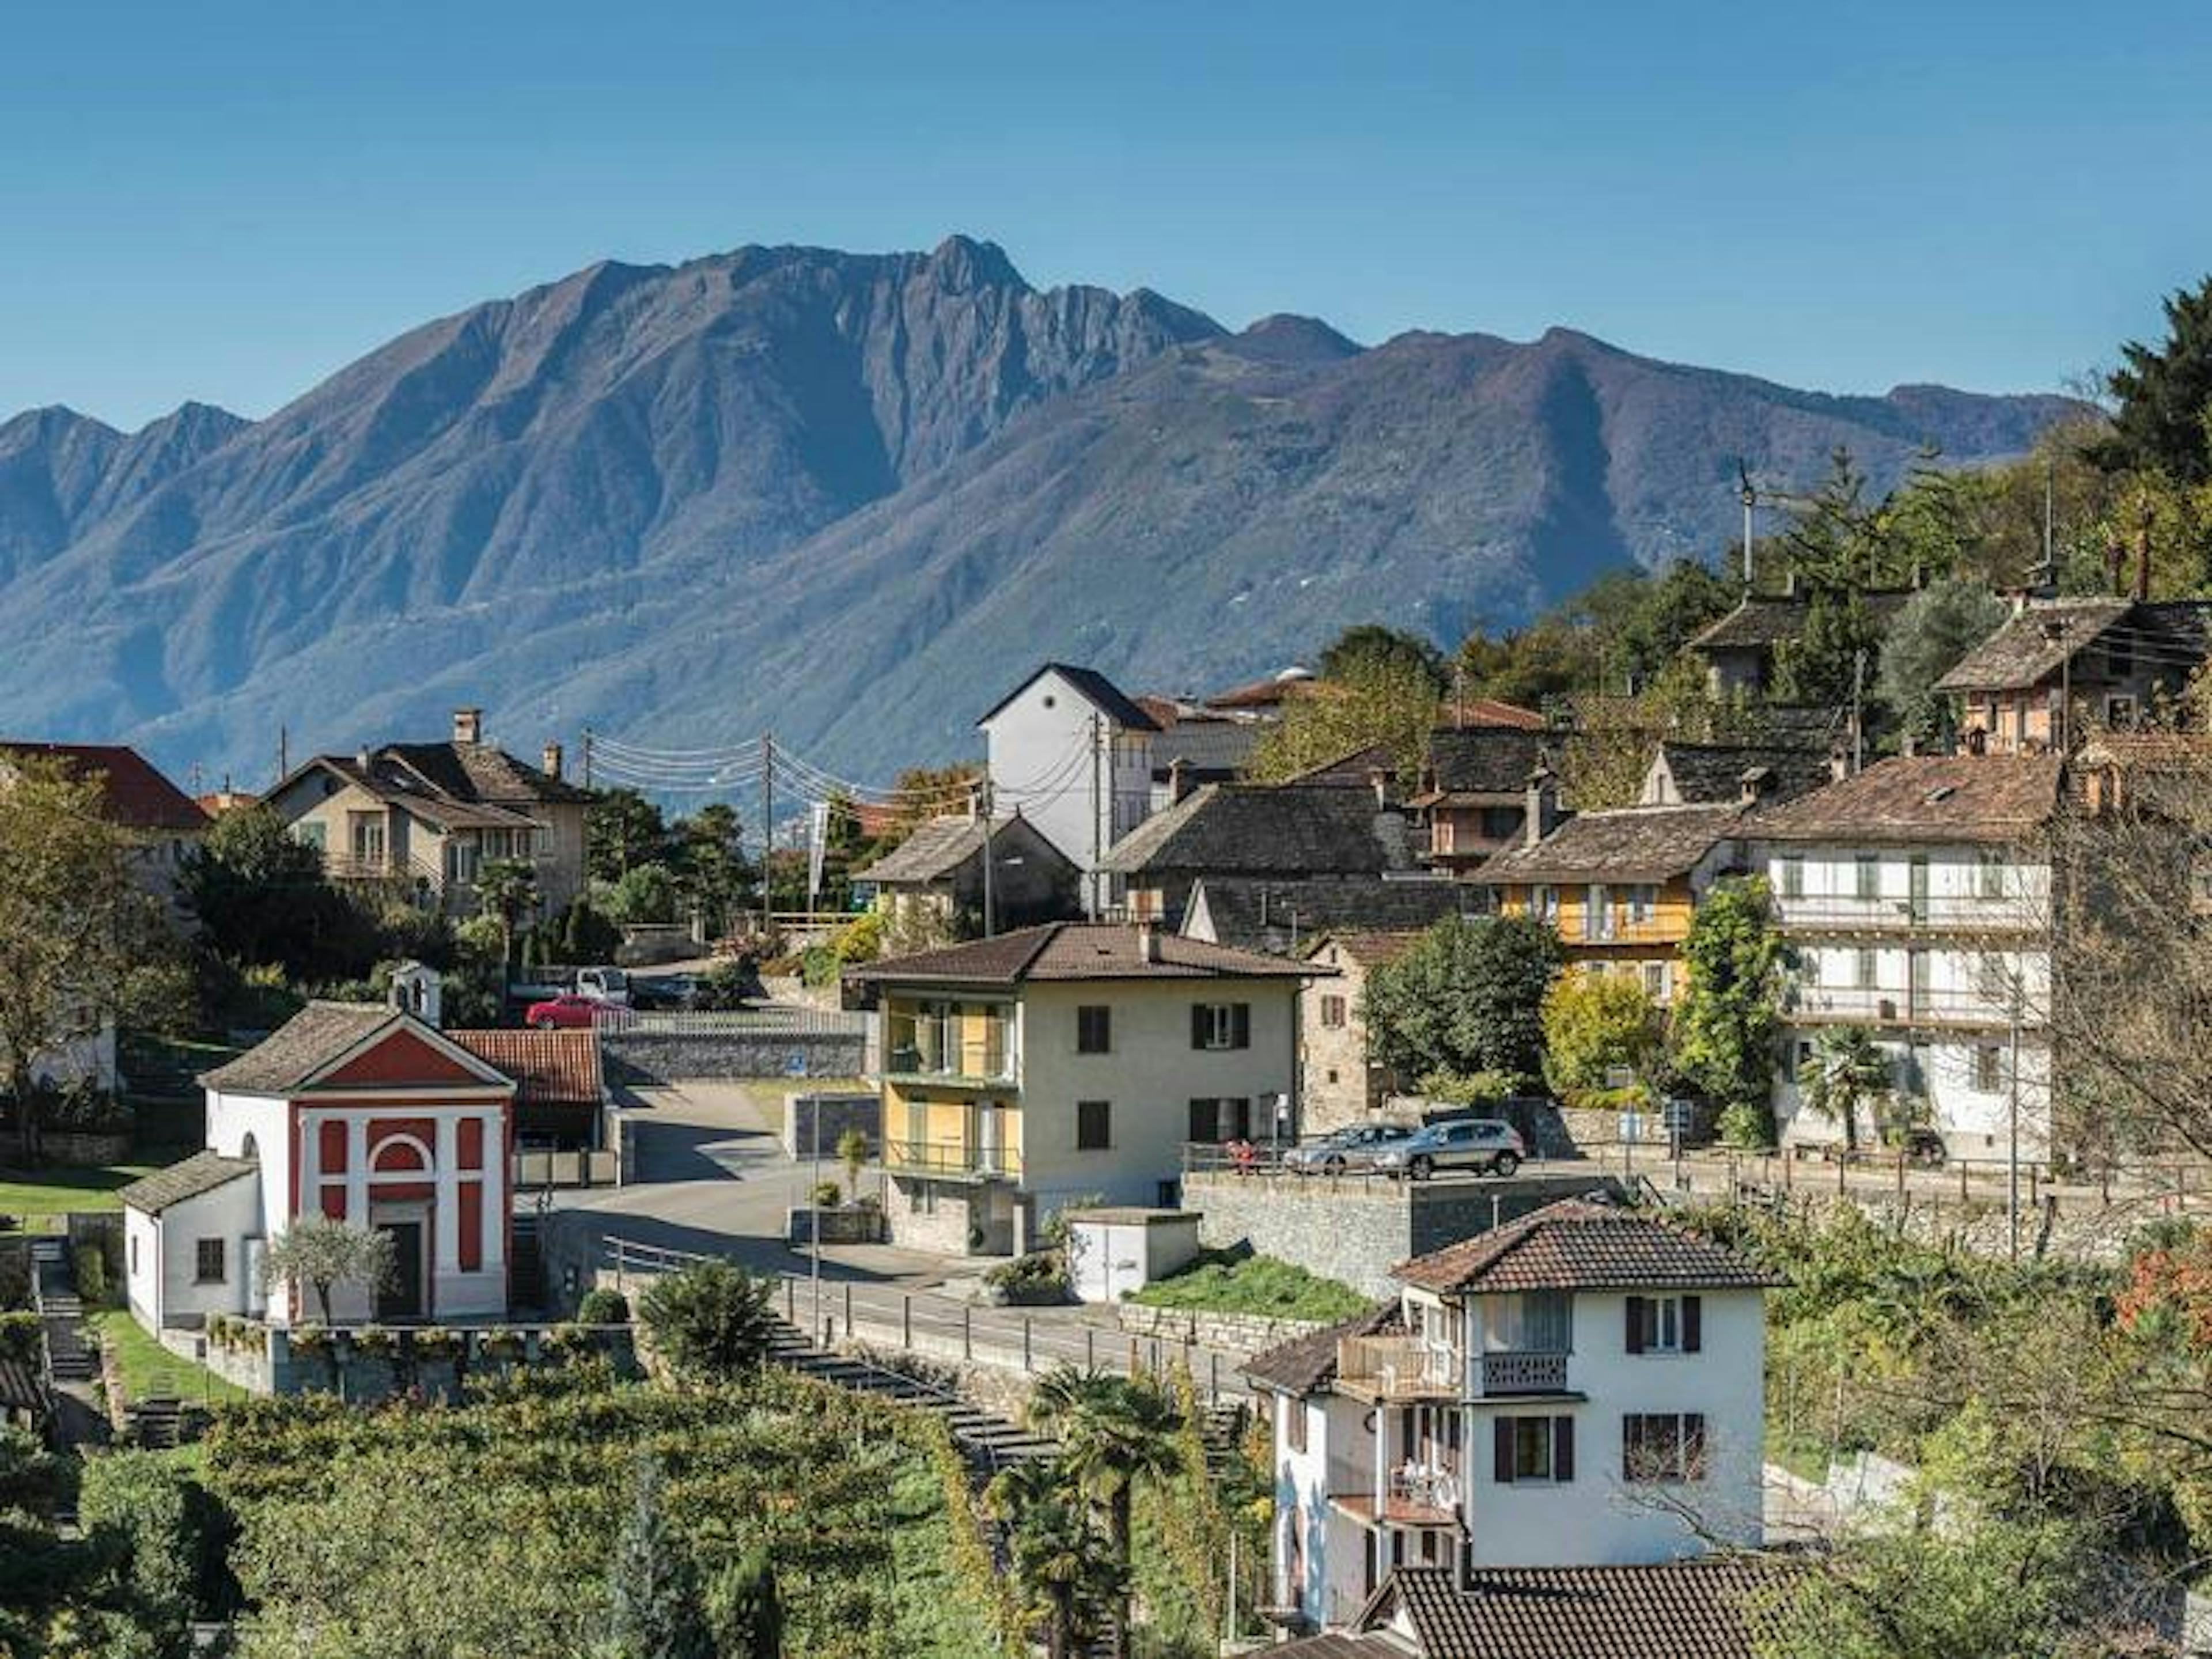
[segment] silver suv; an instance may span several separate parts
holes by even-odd
[[[1335,1174],[1372,1168],[1381,1152],[1407,1139],[1416,1132],[1409,1126],[1389,1123],[1365,1123],[1341,1128],[1316,1140],[1296,1146],[1283,1156],[1284,1166],[1298,1174]]]
[[[1467,1170],[1504,1176],[1512,1175],[1527,1157],[1522,1136],[1509,1124],[1498,1119],[1461,1119],[1427,1125],[1407,1138],[1378,1151],[1372,1162],[1376,1171],[1424,1181],[1438,1170]]]

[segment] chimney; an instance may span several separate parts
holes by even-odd
[[[1390,805],[1390,775],[1385,769],[1375,767],[1369,769],[1368,777],[1378,811],[1387,810]]]
[[[1747,768],[1740,778],[1740,802],[1746,805],[1753,805],[1770,793],[1773,781],[1771,769],[1762,765]]]
[[[475,707],[464,707],[454,709],[453,718],[453,742],[457,744],[475,744],[481,741],[482,710]]]
[[[371,769],[373,759],[372,751],[365,746],[356,750],[356,760],[357,769],[365,773]]]
[[[1524,794],[1524,842],[1531,848],[1538,844],[1556,827],[1558,817],[1557,780],[1548,768],[1540,768],[1530,775]]]
[[[1143,963],[1157,964],[1161,959],[1159,938],[1155,923],[1146,919],[1137,925],[1137,943],[1139,957]]]
[[[1185,758],[1178,757],[1170,762],[1167,769],[1169,805],[1179,804],[1187,798],[1190,788],[1188,774],[1188,763]]]
[[[542,769],[548,777],[559,781],[562,776],[564,757],[562,745],[557,740],[546,742],[542,751]]]
[[[1853,774],[1850,750],[1841,744],[1832,745],[1829,754],[1829,768],[1832,781],[1839,782],[1845,781]]]

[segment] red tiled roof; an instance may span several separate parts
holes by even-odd
[[[590,1030],[483,1029],[447,1030],[444,1036],[516,1082],[518,1105],[568,1104],[599,1104],[603,1094],[599,1033]]]
[[[1440,1293],[1480,1294],[1554,1290],[1765,1288],[1784,1282],[1763,1267],[1723,1247],[1647,1215],[1612,1206],[1573,1198],[1545,1206],[1515,1221],[1397,1266],[1392,1274],[1406,1284]]]
[[[1425,1659],[1753,1659],[1776,1590],[1802,1567],[1767,1557],[1723,1554],[1664,1563],[1593,1566],[1475,1569],[1462,1585],[1449,1566],[1400,1567],[1376,1602],[1398,1600]]]
[[[1480,697],[1456,702],[1448,700],[1440,709],[1437,725],[1443,728],[1469,728],[1488,726],[1507,726],[1529,730],[1544,730],[1547,722],[1541,713],[1493,698]]]
[[[1248,1382],[1298,1398],[1326,1387],[1335,1377],[1340,1338],[1371,1335],[1403,1328],[1401,1304],[1395,1300],[1380,1304],[1358,1316],[1289,1340],[1257,1353],[1246,1362],[1244,1370]]]
[[[97,778],[102,786],[104,814],[112,823],[133,830],[190,831],[204,830],[210,821],[207,813],[134,750],[124,745],[0,741],[0,756],[58,761],[71,775]]]

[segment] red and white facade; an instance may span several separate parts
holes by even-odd
[[[374,1297],[356,1285],[335,1289],[331,1313],[338,1322],[498,1320],[507,1313],[514,1083],[490,1065],[407,1013],[371,1008],[348,1020],[320,1004],[299,1018],[325,1021],[298,1065],[256,1065],[254,1054],[205,1078],[208,1150],[253,1166],[259,1200],[242,1214],[234,1193],[221,1208],[213,1194],[163,1209],[158,1259],[193,1260],[199,1238],[234,1234],[222,1255],[238,1265],[222,1285],[167,1285],[133,1304],[158,1309],[161,1324],[191,1324],[221,1312],[254,1313],[279,1326],[320,1317],[311,1287],[260,1284],[265,1241],[302,1216],[319,1216],[391,1232],[398,1264],[398,1282]],[[264,1047],[283,1043],[289,1026]]]

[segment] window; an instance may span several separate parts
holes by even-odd
[[[139,1272],[139,1241],[135,1236],[129,1240],[129,1273],[135,1277]]]
[[[1547,884],[1535,884],[1529,889],[1529,910],[1536,920],[1556,927],[1559,918],[1559,896],[1556,887]]]
[[[196,1282],[202,1284],[219,1284],[225,1281],[225,1241],[218,1237],[198,1239],[195,1245]]]
[[[1878,982],[1878,951],[1872,948],[1862,946],[1854,952],[1854,987],[1863,989],[1874,989]]]
[[[2106,698],[2106,724],[2114,731],[2132,730],[2137,724],[2136,701],[2132,696],[2112,695]]]
[[[1585,939],[1598,940],[1611,939],[1613,931],[1608,890],[1604,884],[1588,884],[1585,896],[1583,935]]]
[[[1856,896],[1863,902],[1879,899],[1881,890],[1881,860],[1878,854],[1862,854],[1856,856]]]
[[[1703,1413],[1629,1413],[1623,1417],[1623,1478],[1639,1482],[1699,1480],[1705,1477],[1707,1463],[1705,1426]]]
[[[1979,860],[1978,888],[1979,896],[1985,900],[2002,900],[2004,896],[2004,863],[1997,854],[1984,852]]]
[[[1804,896],[1804,860],[1802,854],[1784,854],[1779,860],[1779,889],[1782,897],[1794,899]]]
[[[1669,996],[1669,977],[1668,965],[1662,962],[1648,962],[1642,964],[1643,986],[1646,994],[1654,1002],[1665,1002]]]
[[[1657,889],[1654,884],[1638,884],[1629,887],[1627,899],[1627,920],[1632,925],[1647,925],[1651,921],[1656,909]]]
[[[1076,1150],[1080,1151],[1103,1151],[1110,1148],[1110,1103],[1101,1100],[1085,1100],[1077,1102]]]
[[[1978,956],[1978,979],[1980,995],[1986,1001],[2000,1004],[2008,1003],[2010,994],[2010,980],[2003,956],[1997,951],[1983,951]]]
[[[1192,1009],[1192,1046],[1194,1049],[1214,1050],[1248,1048],[1250,1045],[1250,1005],[1244,1003],[1228,1004],[1195,1004]]]
[[[1802,983],[1808,987],[1817,987],[1820,981],[1820,964],[1823,952],[1816,947],[1808,947],[1802,951],[1799,957],[1797,968],[1798,976]]]
[[[1304,1400],[1285,1397],[1284,1402],[1285,1437],[1290,1450],[1303,1454],[1307,1449],[1308,1425],[1307,1421],[1308,1409]]]
[[[1498,1484],[1564,1483],[1573,1480],[1574,1419],[1566,1415],[1548,1416],[1501,1416],[1493,1420],[1493,1476]]]
[[[1342,994],[1325,994],[1321,1000],[1321,1024],[1325,1029],[1341,1029],[1347,1023],[1347,1000]]]
[[[1632,1297],[1626,1297],[1626,1349],[1630,1354],[1698,1352],[1701,1347],[1701,1298],[1695,1296]]]
[[[292,826],[292,834],[296,840],[321,852],[327,848],[327,826],[320,821],[304,820]]]
[[[1109,1052],[1111,1045],[1111,1009],[1104,1006],[1081,1006],[1077,1010],[1077,1052],[1086,1054],[1102,1054]]]
[[[1998,1092],[2002,1085],[2002,1051],[1997,1045],[1987,1044],[1976,1047],[1973,1061],[1973,1087],[1979,1092],[1991,1094]]]
[[[1572,1294],[1562,1291],[1531,1291],[1492,1297],[1486,1310],[1483,1330],[1484,1348],[1486,1352],[1567,1353],[1572,1350]]]

